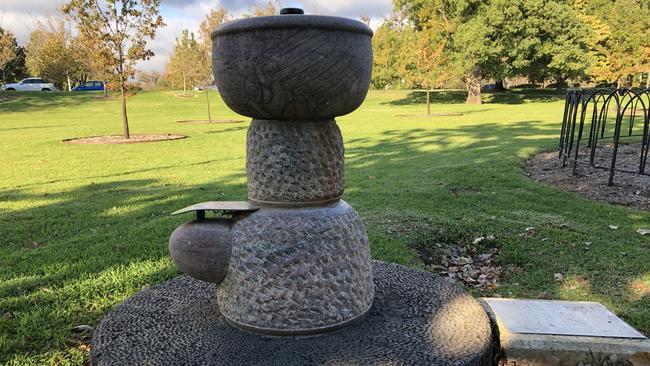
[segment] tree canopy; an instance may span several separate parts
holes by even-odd
[[[17,57],[17,48],[15,39],[12,33],[4,30],[3,28],[0,28],[0,69],[2,72],[2,79],[4,83],[6,79],[6,70],[11,62]]]
[[[125,95],[127,82],[129,78],[134,76],[136,63],[142,60],[147,60],[154,56],[154,52],[147,47],[147,41],[155,38],[156,31],[165,24],[159,12],[160,0],[71,0],[62,7],[63,12],[68,15],[76,22],[79,35],[84,43],[94,51],[92,55],[97,61],[97,68],[104,71],[106,75],[119,84],[122,103],[122,111],[124,135],[126,139],[130,137]]]
[[[83,79],[89,72],[82,49],[77,41],[63,20],[50,19],[46,22],[38,22],[35,30],[31,32],[25,52],[26,56],[25,62],[30,73],[50,80],[59,88],[71,89],[72,83]]]
[[[180,38],[176,38],[175,45],[165,72],[165,77],[175,85],[182,85],[185,94],[188,86],[192,87],[204,84],[208,84],[211,79],[211,69],[209,65],[209,60],[206,56],[205,50],[195,38],[193,33],[191,33],[187,30],[183,30]]]

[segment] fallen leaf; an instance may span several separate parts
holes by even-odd
[[[93,329],[91,326],[87,325],[79,325],[72,328],[71,329],[72,332],[75,333],[88,333],[93,331]]]
[[[51,289],[47,288],[41,288],[41,292],[42,291],[45,293],[51,293],[52,291]]]
[[[618,230],[619,228],[619,226],[617,225],[609,225],[609,229],[614,230]]]
[[[564,278],[562,274],[560,273],[555,273],[554,276],[555,281],[558,282],[563,282],[564,280]]]
[[[638,228],[637,233],[643,236],[648,235],[650,235],[650,229],[639,229]]]
[[[493,255],[494,254],[487,253],[483,253],[485,254],[482,254],[477,257],[477,261],[480,262],[488,262],[492,259]]]

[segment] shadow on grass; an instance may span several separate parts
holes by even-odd
[[[543,90],[514,90],[505,92],[482,92],[483,102],[487,104],[521,104],[527,102],[554,102],[564,100],[564,95],[555,91]],[[430,92],[430,102],[433,104],[460,104],[465,103],[467,96],[467,92],[460,90],[434,90]],[[426,104],[426,91],[412,91],[404,98],[382,103],[396,106]]]
[[[57,108],[69,108],[97,101],[96,97],[97,93],[51,92],[12,92],[17,98],[0,99],[0,113],[23,112],[30,112],[45,111]]]
[[[347,140],[346,199],[366,218],[374,258],[396,262],[405,255],[398,245],[406,245],[406,249],[440,244],[436,238],[456,237],[444,232],[467,233],[467,238],[489,233],[498,234],[503,264],[518,266],[531,273],[518,281],[532,293],[544,288],[553,299],[561,296],[561,290],[552,278],[556,266],[570,266],[572,273],[594,277],[592,292],[640,316],[631,318],[634,324],[647,332],[650,326],[642,317],[650,305],[649,295],[630,302],[624,287],[636,279],[645,262],[642,257],[626,256],[626,265],[601,259],[613,253],[603,252],[600,256],[576,254],[573,250],[558,251],[558,246],[569,244],[564,241],[593,240],[592,236],[543,221],[562,211],[567,219],[578,223],[586,217],[597,219],[596,212],[602,207],[538,185],[521,174],[521,151],[528,148],[533,137],[536,145],[554,145],[559,129],[544,127],[536,120],[509,124],[495,123],[432,129],[418,128],[384,131],[378,137]],[[0,315],[0,330],[9,336],[0,344],[0,363],[25,354],[43,356],[70,346],[70,327],[80,324],[96,325],[110,308],[143,287],[169,279],[177,274],[167,252],[167,240],[174,228],[192,217],[169,217],[170,212],[194,203],[211,200],[244,200],[247,188],[238,173],[206,184],[186,186],[166,184],[156,179],[123,179],[125,174],[118,174],[113,182],[85,185],[61,192],[38,196],[23,189],[0,191],[0,201],[28,202],[34,207],[0,211],[0,299]],[[403,232],[385,232],[386,223],[405,216],[432,220],[415,239],[404,238]],[[539,215],[534,223],[537,231],[553,239],[525,242],[518,234],[535,219],[523,217],[524,213]],[[627,210],[613,207],[607,221],[613,216],[627,217]],[[478,187],[479,193],[457,194],[462,187]],[[185,164],[189,173],[209,162]],[[605,225],[594,235],[611,234]],[[602,249],[618,253],[621,249],[607,246]],[[648,216],[640,216],[636,221],[642,222]],[[521,296],[530,294],[522,289]],[[500,217],[492,222],[490,216]]]

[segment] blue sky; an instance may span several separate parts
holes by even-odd
[[[267,1],[262,0],[161,0],[161,13],[168,26],[159,31],[155,40],[149,43],[156,56],[152,60],[140,63],[137,68],[146,71],[163,71],[175,38],[184,28],[196,32],[198,25],[207,12],[212,8],[224,7],[234,14],[239,15],[248,11],[255,5],[264,5]],[[66,1],[60,0],[0,0],[0,26],[8,29],[15,34],[20,44],[24,44],[36,22],[57,14],[57,8]],[[357,19],[362,15],[370,16],[375,24],[392,10],[391,0],[280,0],[282,6],[296,6],[304,8],[308,14],[319,14],[343,16]]]

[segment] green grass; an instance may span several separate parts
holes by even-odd
[[[220,125],[177,125],[176,120],[205,118],[204,98],[176,99],[177,92],[144,92],[128,100],[132,133],[163,132],[187,134],[188,140],[128,145],[67,145],[59,142],[65,138],[121,133],[118,100],[96,100],[92,94],[19,94],[19,98],[0,101],[0,363],[15,365],[78,365],[88,360],[87,348],[76,341],[69,328],[82,324],[96,326],[103,315],[115,305],[149,285],[158,283],[178,274],[167,253],[167,239],[174,228],[190,217],[169,217],[170,212],[193,203],[210,200],[245,200],[245,134],[248,123]],[[358,112],[338,119],[346,144],[346,199],[358,210],[366,224],[375,258],[423,268],[414,249],[442,243],[468,243],[478,236],[494,234],[504,272],[501,285],[492,292],[511,297],[536,298],[544,291],[553,299],[598,300],[646,334],[650,332],[650,239],[636,234],[637,228],[650,228],[650,213],[593,202],[531,181],[522,174],[523,160],[537,150],[556,147],[563,108],[562,97],[551,94],[531,94],[523,91],[485,96],[487,103],[479,106],[464,106],[462,92],[435,92],[432,112],[464,112],[463,116],[423,118],[422,96],[399,91],[372,92]],[[213,101],[213,118],[236,118],[221,102]],[[519,236],[527,227],[536,227],[530,237]],[[567,281],[555,283],[553,273],[562,273]],[[609,230],[610,223],[621,226],[619,230]],[[588,251],[582,243],[592,242]]]

